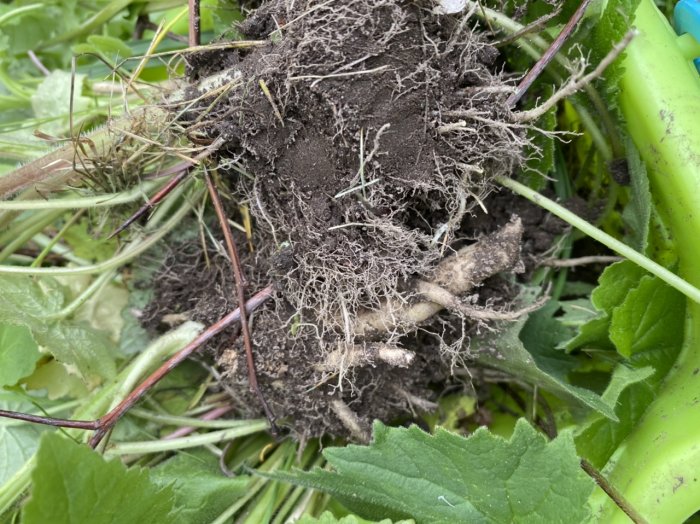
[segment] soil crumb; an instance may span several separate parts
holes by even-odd
[[[230,218],[243,222],[242,210],[253,215],[253,239],[239,238],[241,249],[251,241],[255,249],[244,260],[250,291],[271,282],[277,287],[276,299],[254,314],[251,320],[260,385],[273,410],[301,438],[331,433],[362,440],[373,418],[390,420],[430,408],[456,360],[462,361],[478,322],[462,312],[442,311],[425,320],[390,323],[394,328],[369,336],[356,332],[357,318],[365,312],[416,306],[423,301],[415,282],[431,282],[436,266],[463,246],[485,241],[510,219],[512,210],[498,204],[499,224],[488,229],[469,221],[476,210],[488,205],[495,175],[509,175],[524,164],[525,149],[531,145],[522,126],[512,125],[505,101],[512,88],[497,69],[497,51],[475,29],[474,11],[444,16],[432,1],[364,0],[331,1],[277,0],[264,3],[238,29],[246,38],[263,42],[254,48],[199,55],[193,70],[190,108],[182,117],[200,140],[226,139],[217,164],[221,185],[228,188]],[[227,261],[213,250],[208,266],[204,256],[173,257],[161,279],[188,283],[161,290],[149,317],[153,322],[185,304],[190,317],[211,322],[235,306]],[[242,345],[229,337],[218,342],[218,356],[225,387],[256,415],[260,412],[257,400],[249,394]],[[497,273],[484,272],[456,297],[475,306],[487,304],[479,294],[480,285],[489,289],[488,303],[511,307],[512,290]],[[522,267],[517,255],[495,271],[514,271]],[[201,79],[216,77],[216,97],[207,94],[213,83]],[[213,287],[202,281],[216,276]]]

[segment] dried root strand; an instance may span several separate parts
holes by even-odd
[[[365,443],[369,442],[370,438],[370,434],[369,430],[354,411],[343,401],[339,399],[334,399],[329,403],[333,412],[340,421],[357,441]]]
[[[342,347],[329,353],[323,362],[317,365],[318,371],[340,371],[356,367],[361,367],[371,365],[378,361],[384,362],[394,367],[406,368],[412,364],[415,357],[414,353],[404,349],[394,344],[390,344],[374,343],[362,345],[356,344],[348,347],[344,343],[340,343]]]

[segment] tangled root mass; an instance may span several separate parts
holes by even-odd
[[[442,375],[438,343],[413,334],[418,326],[405,322],[386,333],[369,336],[356,332],[357,320],[365,311],[416,301],[415,279],[429,280],[438,262],[466,242],[460,235],[466,218],[490,193],[494,176],[508,175],[522,163],[527,139],[522,130],[508,125],[507,88],[495,65],[497,51],[475,32],[471,12],[448,17],[437,13],[434,2],[385,0],[277,0],[265,3],[239,28],[248,39],[267,39],[266,45],[210,62],[199,73],[216,74],[218,64],[235,64],[238,75],[228,75],[229,89],[212,105],[209,99],[191,110],[198,122],[206,111],[206,135],[227,138],[219,168],[238,200],[247,202],[254,219],[256,255],[249,258],[248,272],[253,282],[271,279],[279,285],[277,301],[252,319],[261,387],[278,414],[289,416],[294,428],[311,436],[326,432],[358,435],[358,427],[377,417],[386,419],[408,411],[415,400],[429,395],[428,384]],[[222,354],[230,387],[246,400],[245,365],[238,348]],[[425,331],[444,335],[445,321],[420,324]],[[394,363],[379,356],[392,354]]]

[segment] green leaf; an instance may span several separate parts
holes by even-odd
[[[619,353],[627,357],[646,351],[652,351],[669,345],[679,347],[683,340],[685,313],[685,301],[679,292],[654,277],[645,276],[637,287],[629,292],[623,303],[613,311],[610,336]]]
[[[42,364],[29,376],[23,381],[27,388],[33,390],[46,390],[49,401],[66,397],[77,398],[84,398],[89,392],[84,381],[74,374],[71,374],[65,365],[55,360],[53,360]]]
[[[127,469],[119,460],[105,461],[102,456],[87,447],[62,437],[55,433],[46,433],[42,438],[37,457],[37,463],[32,475],[33,485],[31,498],[23,510],[22,524],[83,524],[88,522],[92,524],[130,524],[138,522],[154,522],[168,524],[176,522],[173,511],[173,496],[172,489],[157,486],[151,481],[147,470],[136,468]]]
[[[308,515],[305,515],[297,521],[297,524],[413,524],[416,522],[412,519],[392,522],[390,519],[386,519],[379,521],[369,521],[361,518],[355,515],[348,515],[338,519],[330,512],[326,510],[319,518],[315,518]]]
[[[501,331],[493,335],[471,342],[477,362],[505,371],[522,380],[539,386],[566,399],[594,410],[612,419],[617,418],[613,409],[595,392],[585,388],[573,385],[569,381],[568,376],[578,365],[578,359],[557,347],[571,337],[571,330],[551,315],[558,309],[558,302],[552,301],[539,311],[531,315],[527,321],[521,320],[509,324]]]
[[[56,280],[49,278],[35,279],[28,276],[16,276],[10,277],[0,276],[0,323],[11,324],[28,328],[37,344],[88,382],[96,382],[97,377],[110,378],[117,374],[114,359],[115,350],[114,344],[105,333],[93,329],[85,322],[64,320],[52,321],[45,318],[60,311],[66,300],[66,291]]]
[[[32,108],[37,119],[44,119],[48,121],[42,125],[42,131],[54,134],[62,132],[69,124],[69,111],[71,99],[71,82],[74,86],[73,101],[73,114],[79,114],[87,109],[91,102],[89,98],[81,96],[84,75],[77,75],[73,78],[70,72],[55,70],[43,80],[31,97]]]
[[[593,481],[581,470],[570,432],[564,432],[550,443],[523,419],[518,422],[510,440],[495,436],[482,427],[468,438],[440,429],[433,436],[414,426],[407,428],[391,428],[375,421],[373,443],[369,446],[349,446],[342,448],[327,448],[323,453],[334,471],[316,468],[309,472],[275,473],[269,477],[321,490],[331,494],[350,510],[365,518],[414,519],[418,522],[435,523],[506,523],[583,522],[588,516],[587,499],[593,488]]]
[[[237,499],[245,495],[250,480],[249,476],[238,476],[234,478],[228,478],[222,474],[216,457],[207,451],[188,454],[181,453],[155,468],[151,470],[151,479],[156,485],[164,487],[171,487],[174,493],[177,509],[177,522],[184,524],[207,524],[213,521]]]
[[[625,260],[608,266],[599,279],[599,284],[591,294],[591,303],[599,314],[580,326],[578,334],[566,343],[566,349],[571,350],[584,347],[588,348],[593,346],[599,349],[615,350],[614,346],[609,337],[609,327],[613,310],[623,302],[630,291],[636,287],[646,272],[636,264]]]
[[[576,441],[579,452],[598,467],[602,467],[622,441],[636,425],[655,396],[660,384],[675,362],[683,343],[686,301],[682,295],[655,277],[645,276],[634,289],[630,291],[623,302],[613,310],[610,325],[610,337],[614,342],[619,353],[630,358],[617,365],[611,383],[603,396],[615,404],[619,422],[613,422],[594,416],[577,432]]]
[[[115,61],[123,59],[131,56],[132,52],[131,48],[118,38],[102,35],[91,35],[87,37],[87,42],[95,47],[99,52],[103,54],[109,59]]]
[[[30,332],[26,327],[6,324],[0,324],[0,387],[15,385],[21,379],[31,374],[34,370],[36,363],[40,357],[39,349]]]
[[[46,430],[45,426],[34,425],[3,418],[0,422],[0,486],[9,480],[35,453],[38,448],[41,434]],[[0,395],[0,409],[12,411],[27,412],[35,411],[34,406],[16,394],[3,392]]]
[[[111,258],[114,254],[117,248],[117,239],[108,239],[103,236],[96,237],[89,231],[90,225],[90,220],[86,218],[68,228],[63,235],[63,239],[71,248],[76,256],[95,262],[100,262]]]

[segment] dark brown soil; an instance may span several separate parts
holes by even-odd
[[[238,204],[246,204],[254,219],[254,252],[244,256],[251,291],[272,281],[278,290],[275,300],[254,315],[251,320],[260,384],[274,412],[302,437],[329,433],[360,438],[337,411],[340,400],[366,429],[374,418],[389,420],[427,408],[449,373],[457,347],[468,351],[468,338],[476,334],[476,323],[445,311],[422,325],[404,326],[384,336],[382,342],[415,353],[409,367],[395,367],[375,357],[370,341],[357,337],[351,327],[357,314],[391,303],[417,300],[410,282],[419,277],[428,280],[436,263],[454,250],[508,222],[515,212],[531,226],[541,224],[542,215],[503,196],[489,199],[494,175],[508,175],[523,163],[523,148],[529,143],[524,130],[509,123],[503,79],[495,71],[496,50],[471,30],[474,20],[435,14],[433,1],[348,0],[344,2],[268,1],[240,27],[247,38],[268,42],[247,52],[231,51],[199,56],[193,63],[199,77],[218,74],[230,88],[214,100],[201,98],[184,118],[196,123],[198,137],[227,138],[217,169],[231,196],[230,217],[239,221]],[[195,243],[175,248],[158,282],[156,299],[146,315],[153,327],[167,314],[180,313],[210,323],[235,306],[228,263],[213,252],[210,266]],[[249,395],[242,349],[230,336],[218,339],[218,356],[227,389],[255,414],[260,413],[258,401]],[[511,306],[512,291],[499,276],[484,282],[485,296],[470,292],[477,304]],[[330,353],[359,349],[367,356],[361,365],[333,371],[323,367]],[[535,255],[547,250],[560,225],[526,233],[525,248]],[[206,94],[194,89],[192,100]],[[453,357],[443,361],[447,346]],[[490,214],[478,211],[483,202]],[[247,246],[242,234],[238,246]]]

